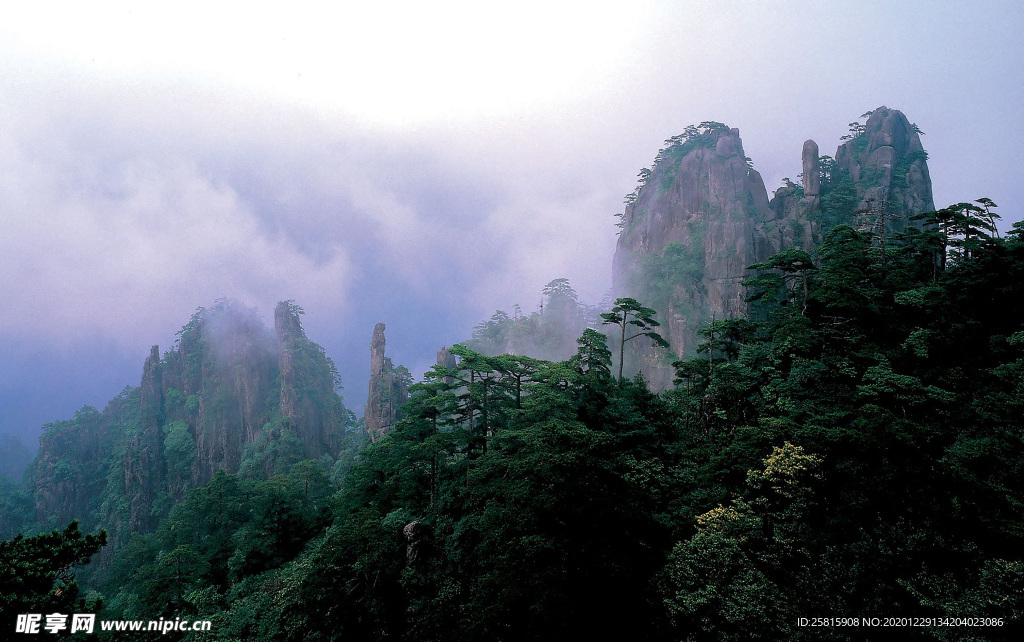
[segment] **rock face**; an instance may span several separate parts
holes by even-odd
[[[31,478],[37,523],[65,524],[72,519],[83,519],[86,529],[98,524],[110,530],[114,543],[130,532],[151,530],[187,488],[205,485],[218,470],[236,474],[247,461],[253,474],[271,474],[293,462],[274,458],[274,442],[296,443],[288,451],[291,458],[336,458],[342,449],[350,416],[335,391],[336,370],[321,348],[304,336],[299,317],[301,309],[287,301],[276,306],[274,332],[267,329],[254,311],[224,300],[209,310],[200,309],[182,330],[178,344],[161,358],[158,346],[154,346],[144,364],[140,388],[127,388],[100,413],[87,407],[72,420],[53,424],[44,432]]]
[[[457,365],[457,360],[456,355],[452,354],[450,350],[446,345],[437,352],[436,359],[436,365],[453,371]],[[452,385],[455,381],[454,377],[447,377],[447,376],[442,379],[447,384]]]
[[[804,142],[802,152],[802,172],[804,192],[805,196],[811,198],[820,196],[820,189],[821,185],[820,174],[820,163],[818,147],[816,143],[812,140],[808,140]]]
[[[280,302],[275,309],[275,333],[278,341],[279,351],[278,361],[280,378],[280,415],[290,422],[297,417],[298,407],[298,399],[295,387],[295,368],[294,364],[297,341],[302,338],[302,332],[298,314],[295,314],[285,302]]]
[[[745,277],[745,268],[758,256],[768,253],[767,240],[759,230],[773,215],[761,176],[747,164],[738,130],[720,126],[711,126],[664,151],[624,213],[613,266],[614,290],[618,296],[631,295],[659,311],[663,334],[676,354],[687,354],[696,350],[696,331],[714,311],[718,316],[743,316],[747,309],[741,282]],[[645,359],[644,371],[657,386],[667,384],[650,346],[640,346],[641,358]]]
[[[641,171],[641,185],[627,199],[613,265],[613,290],[617,296],[632,296],[658,311],[662,332],[675,356],[691,357],[701,339],[696,332],[710,320],[745,316],[749,310],[742,281],[749,277],[746,267],[792,246],[812,251],[830,228],[841,223],[870,225],[881,216],[888,231],[903,229],[909,216],[934,208],[925,154],[914,126],[899,111],[881,107],[839,147],[835,159],[820,157],[815,141],[805,141],[801,152],[802,184],[787,182],[769,201],[763,181],[744,154],[739,131],[718,123],[704,123],[669,141],[650,170]],[[636,340],[626,370],[640,368],[656,388],[671,385],[670,356]],[[855,212],[874,208],[879,214]]]
[[[280,399],[277,411],[284,427],[295,434],[309,453],[327,454],[335,458],[343,445],[344,431],[339,431],[338,426],[344,424],[344,409],[336,392],[340,382],[333,364],[324,354],[322,348],[309,340],[302,329],[300,317],[302,310],[290,302],[279,302],[275,310],[275,344],[280,382]],[[307,371],[310,364],[316,366],[312,372]]]
[[[124,480],[129,509],[128,530],[133,531],[149,531],[156,525],[150,510],[151,504],[166,482],[166,464],[164,460],[162,423],[164,400],[163,373],[158,346],[153,345],[144,365],[140,389],[141,431],[130,438],[124,456]]]
[[[390,425],[387,415],[388,405],[385,402],[385,347],[386,343],[385,332],[386,324],[378,322],[375,326],[370,345],[371,362],[368,399],[364,412],[364,424],[372,442],[384,436]]]
[[[364,422],[371,441],[375,441],[383,437],[392,429],[399,418],[401,406],[408,400],[407,379],[402,375],[406,372],[404,368],[396,369],[390,358],[385,355],[385,323],[376,323],[370,345],[371,359],[371,368],[368,399],[364,414]]]
[[[840,173],[849,177],[856,189],[856,223],[858,227],[879,233],[899,231],[906,227],[909,216],[935,209],[926,155],[917,129],[902,112],[882,106],[872,111],[860,133],[838,147],[835,158]]]
[[[449,348],[445,346],[438,351],[436,357],[436,365],[449,369],[454,369],[457,364],[456,356],[452,354]]]
[[[792,247],[809,250],[816,246],[821,238],[820,210],[822,186],[821,179],[821,160],[818,154],[818,147],[814,140],[806,140],[803,145],[801,154],[802,178],[802,185],[797,185],[790,182],[777,189],[769,204],[772,214],[760,230],[763,234],[766,251],[758,254],[754,262],[764,261],[770,255]]]
[[[27,477],[34,504],[34,519],[45,528],[68,524],[67,516],[84,515],[93,508],[95,499],[103,490],[102,466],[112,447],[112,429],[103,420],[101,413],[91,406],[85,406],[70,420],[45,425],[36,459],[30,466]],[[120,405],[124,398],[119,395],[110,405]]]
[[[195,441],[198,459],[190,473],[193,485],[205,485],[217,471],[236,472],[241,464],[245,444],[252,441],[281,405],[278,385],[278,349],[273,338],[255,312],[228,303],[194,318],[182,333],[178,348],[167,353],[162,388],[178,390],[186,404],[185,417]],[[143,392],[147,386],[143,379]]]

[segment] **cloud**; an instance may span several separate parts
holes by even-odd
[[[219,10],[198,21],[186,6],[142,12],[125,3],[112,14],[87,7],[59,25],[36,8],[0,27],[0,122],[0,346],[48,383],[74,359],[55,360],[42,377],[49,343],[71,354],[89,345],[92,369],[109,368],[115,348],[130,365],[109,391],[138,380],[131,352],[156,342],[166,345],[195,308],[223,296],[237,298],[269,317],[277,300],[294,299],[308,312],[303,324],[337,361],[352,395],[362,396],[368,342],[375,320],[388,322],[390,349],[398,362],[423,364],[443,345],[462,339],[496,308],[536,307],[544,283],[564,275],[591,304],[607,290],[615,241],[614,213],[665,139],[702,120],[719,120],[741,129],[746,150],[771,190],[800,171],[801,142],[810,137],[829,155],[856,115],[882,104],[901,109],[925,130],[937,205],[988,195],[1002,205],[1005,221],[1019,220],[1023,194],[1014,176],[1022,136],[1015,125],[1024,82],[1014,54],[1024,11],[1016,6],[962,12],[951,6],[868,4],[858,8],[856,35],[848,17],[814,3],[793,3],[784,9],[743,3],[632,3],[608,12],[601,6],[415,9],[383,22],[371,7],[358,16]],[[0,405],[29,397],[21,388],[9,395],[0,389]]]
[[[150,341],[155,331],[186,318],[196,306],[226,295],[269,310],[277,300],[333,293],[331,306],[336,313],[344,312],[344,295],[357,271],[343,247],[333,245],[316,258],[301,251],[286,235],[266,229],[245,200],[230,186],[201,171],[196,159],[157,151],[91,155],[58,138],[27,142],[9,134],[0,156],[0,194],[5,232],[0,238],[0,271],[6,275],[4,290],[5,305],[0,312],[0,332],[9,337],[32,337],[55,341],[75,341],[97,333],[112,334],[129,343]]]

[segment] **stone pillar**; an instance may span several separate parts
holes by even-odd
[[[817,144],[812,140],[808,140],[803,143],[802,158],[803,184],[805,196],[810,197],[818,197],[820,194],[820,171],[819,152]]]

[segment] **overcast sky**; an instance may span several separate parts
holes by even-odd
[[[609,287],[616,219],[639,169],[650,164],[663,141],[692,123],[715,119],[740,129],[745,149],[771,190],[800,172],[800,149],[808,137],[831,155],[851,120],[881,104],[901,110],[924,131],[937,206],[987,196],[998,203],[1005,222],[1021,219],[1024,190],[1020,185],[1023,10],[1018,2],[798,2],[518,3],[367,3],[324,11],[323,3],[136,3],[26,3],[3,10],[0,31],[0,430],[35,438],[42,423],[69,416],[86,402],[99,407],[126,385],[137,385],[150,344],[166,349],[194,310],[224,296],[241,300],[271,319],[274,302],[292,298],[306,310],[306,332],[325,347],[345,377],[346,403],[360,414],[365,403],[369,341],[375,321],[388,323],[388,351],[396,361],[422,373],[438,348],[468,337],[472,326],[499,308],[535,309],[545,282],[567,276],[586,301],[597,302]]]

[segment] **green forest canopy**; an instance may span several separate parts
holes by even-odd
[[[576,639],[843,639],[859,631],[797,627],[798,616],[946,616],[1000,618],[1008,628],[1024,609],[1022,425],[1024,414],[1024,223],[998,239],[991,220],[963,207],[891,239],[883,255],[872,239],[843,224],[832,229],[816,253],[783,253],[754,268],[747,288],[756,310],[749,320],[720,320],[705,328],[706,342],[697,358],[676,362],[677,387],[654,395],[640,376],[618,384],[613,375],[606,337],[588,328],[568,360],[544,361],[516,355],[488,355],[457,345],[455,368],[435,367],[413,387],[404,417],[392,433],[363,450],[345,478],[336,484],[318,462],[302,461],[263,480],[219,474],[205,487],[188,490],[155,532],[135,535],[96,580],[107,618],[186,615],[215,621],[206,639]],[[913,629],[909,635],[943,639],[999,636],[997,629],[938,626]],[[3,599],[34,599],[5,583]]]

